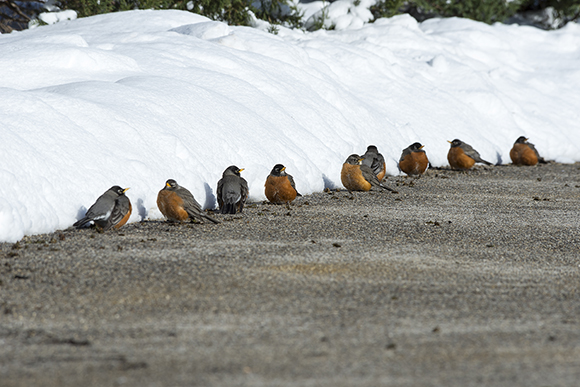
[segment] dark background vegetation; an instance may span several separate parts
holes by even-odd
[[[28,28],[28,23],[36,18],[40,12],[48,10],[75,10],[80,18],[100,14],[135,9],[172,9],[185,10],[204,15],[213,20],[222,21],[232,25],[250,25],[253,13],[258,19],[269,21],[272,25],[282,25],[293,28],[304,28],[304,21],[299,10],[286,0],[54,0],[54,4],[49,4],[44,0],[0,0],[0,32],[4,33]],[[397,0],[380,0],[371,9],[375,20],[382,17],[388,17],[402,13],[408,13],[420,21],[434,17],[462,17],[489,23],[519,20],[547,29],[560,28],[569,22],[578,20],[580,16],[580,0],[516,0],[512,1],[500,0],[423,0],[408,1]],[[548,9],[552,11],[557,23],[551,22],[541,13]],[[322,28],[323,22],[314,23],[314,28]]]

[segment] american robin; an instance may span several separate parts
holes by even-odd
[[[343,165],[341,173],[341,179],[342,183],[349,192],[356,191],[368,191],[374,188],[380,188],[388,190],[394,193],[398,192],[381,184],[377,177],[369,166],[363,163],[362,165],[363,157],[352,153],[347,159]]]
[[[249,191],[247,181],[240,176],[240,172],[244,170],[232,165],[227,168],[223,173],[222,178],[218,181],[217,190],[217,198],[221,213],[224,214],[234,214],[238,212],[241,213],[248,197]]]
[[[167,180],[164,188],[159,191],[157,199],[157,205],[163,215],[170,221],[185,221],[189,218],[201,221],[208,220],[214,223],[220,223],[219,221],[204,213],[200,205],[195,199],[191,192],[185,188],[180,186],[174,179]]]
[[[366,153],[362,157],[364,158],[362,163],[368,166],[372,169],[374,174],[376,175],[379,181],[382,181],[385,176],[386,172],[386,163],[384,158],[382,154],[378,152],[377,146],[372,145],[368,145]]]
[[[527,165],[531,166],[535,165],[539,162],[541,163],[545,163],[544,159],[540,156],[534,145],[534,144],[527,142],[528,139],[521,135],[515,142],[510,152],[510,157],[514,165]]]
[[[285,172],[286,168],[281,164],[276,164],[267,178],[265,184],[265,194],[267,198],[271,203],[278,204],[290,203],[298,196],[302,196],[296,189],[293,177]]]
[[[410,176],[423,174],[427,168],[429,161],[423,148],[425,147],[418,142],[416,142],[411,145],[403,150],[402,154],[399,161],[399,169],[405,173]]]
[[[97,199],[95,203],[89,208],[84,217],[73,224],[74,227],[81,228],[90,222],[94,223],[96,227],[105,231],[109,230],[111,227],[117,229],[123,226],[128,220],[132,212],[132,207],[129,198],[124,194],[129,188],[124,189],[118,186],[113,186]]]
[[[453,141],[448,141],[451,145],[450,149],[447,156],[450,166],[454,169],[464,170],[472,168],[475,163],[482,163],[488,165],[493,165],[489,162],[481,159],[480,154],[468,144],[465,143],[458,139],[454,139]]]

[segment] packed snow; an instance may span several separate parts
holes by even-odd
[[[573,23],[558,31],[545,31],[525,26],[496,24],[492,26],[464,19],[434,19],[419,23],[406,14],[368,24],[350,23],[343,30],[307,32],[280,28],[277,36],[259,28],[229,26],[189,12],[167,10],[123,12],[73,20],[0,36],[0,241],[16,241],[27,235],[69,228],[103,192],[113,185],[132,188],[126,193],[134,205],[130,222],[163,217],[156,206],[157,193],[171,177],[190,190],[205,208],[215,207],[215,189],[224,169],[233,164],[241,167],[250,187],[250,200],[264,200],[264,180],[274,165],[281,162],[294,177],[299,193],[306,194],[340,186],[341,165],[350,153],[364,153],[368,144],[376,144],[387,160],[388,174],[398,175],[397,162],[403,148],[416,141],[423,143],[433,166],[445,166],[449,140],[459,138],[475,147],[485,159],[495,163],[509,163],[509,148],[520,134],[528,137],[544,158],[567,163],[580,161],[580,25]]]

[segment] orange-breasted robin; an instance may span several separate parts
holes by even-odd
[[[267,178],[265,184],[265,194],[267,198],[271,203],[278,204],[290,203],[298,196],[302,196],[296,189],[293,177],[285,172],[286,168],[281,164],[276,164]]]
[[[403,172],[410,176],[423,174],[427,168],[429,161],[423,148],[425,147],[418,142],[416,142],[411,145],[403,150],[402,154],[399,161],[399,169]]]
[[[341,173],[341,179],[342,183],[349,192],[356,191],[368,191],[374,188],[379,188],[388,190],[394,193],[398,192],[381,184],[377,177],[369,166],[365,164],[362,164],[363,158],[356,154],[352,154],[347,159],[343,165]]]
[[[117,229],[124,225],[128,220],[132,211],[132,207],[129,198],[124,194],[129,188],[124,189],[118,186],[113,186],[97,199],[95,203],[89,208],[84,217],[73,224],[73,227],[80,228],[91,222],[97,227],[105,231],[111,228]]]
[[[190,218],[192,219],[201,221],[208,220],[214,223],[219,223],[219,221],[204,213],[200,205],[195,199],[191,192],[185,188],[180,186],[174,179],[167,180],[164,188],[159,191],[157,199],[157,205],[163,215],[170,221],[185,221]]]
[[[464,170],[472,168],[476,162],[478,163],[482,163],[486,165],[493,165],[489,162],[481,159],[480,154],[468,144],[465,143],[458,139],[454,139],[453,141],[448,141],[451,145],[450,149],[447,156],[451,168],[460,170]]]
[[[531,166],[535,165],[539,162],[541,163],[545,163],[544,159],[540,156],[534,145],[534,144],[527,142],[528,139],[521,135],[515,142],[510,152],[510,157],[514,165],[527,165]]]
[[[363,159],[362,163],[370,167],[373,171],[373,172],[377,177],[379,181],[382,181],[385,176],[386,172],[386,163],[384,158],[382,154],[378,152],[377,146],[371,145],[367,146],[367,150],[363,156],[362,155]]]
[[[248,197],[249,191],[247,181],[240,176],[240,172],[244,170],[232,165],[227,168],[223,173],[222,178],[218,182],[216,194],[221,213],[224,214],[234,214],[238,212],[241,213]]]

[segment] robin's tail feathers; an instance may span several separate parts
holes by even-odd
[[[73,228],[74,227],[78,229],[81,228],[85,225],[91,221],[91,219],[86,217],[84,217],[73,224]]]
[[[216,224],[220,223],[221,222],[212,217],[206,214],[202,214],[203,217],[208,220]]]
[[[236,203],[224,203],[224,204],[221,209],[221,213],[224,214],[236,214]]]
[[[397,193],[399,192],[389,187],[385,186],[381,184],[380,183],[380,187],[393,193]]]

